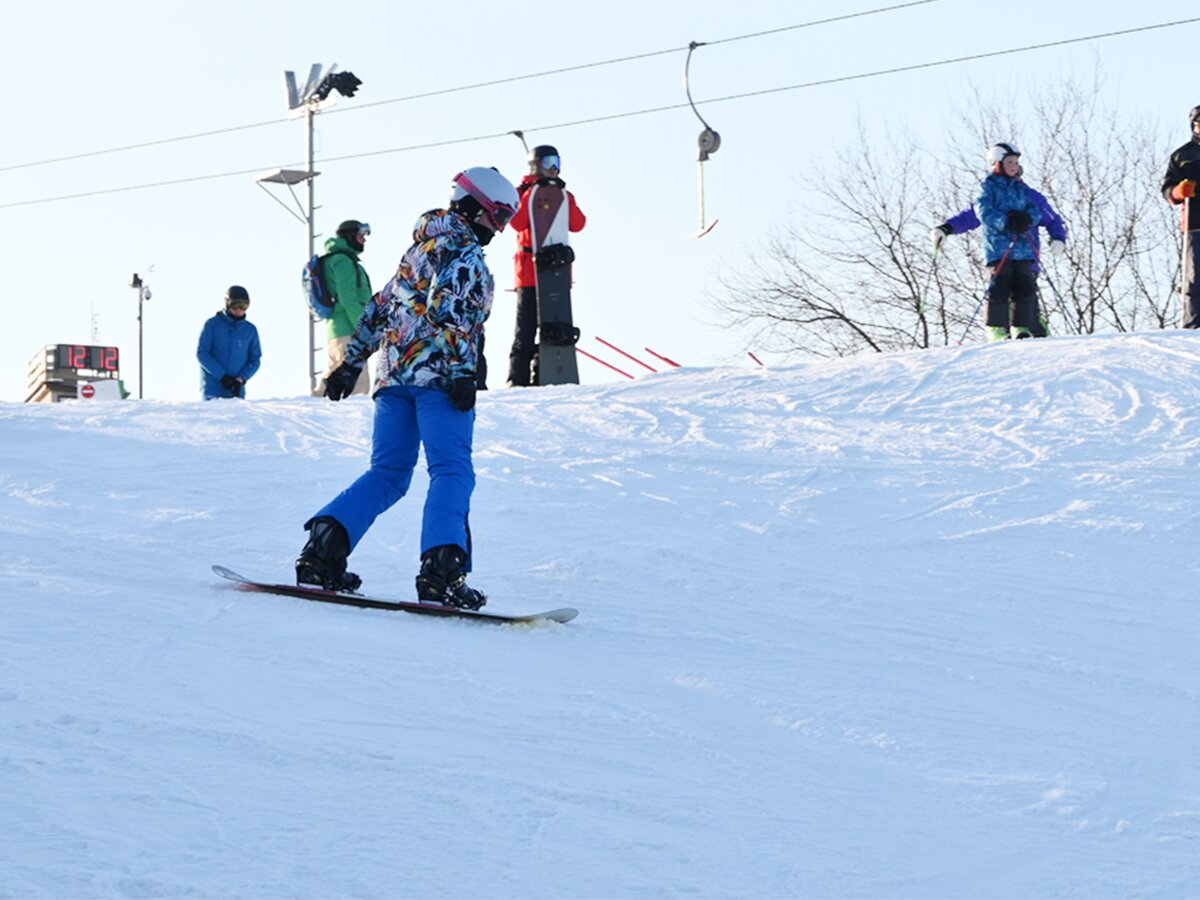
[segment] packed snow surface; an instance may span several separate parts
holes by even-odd
[[[258,578],[289,580],[304,520],[366,467],[373,407],[367,398],[0,405],[0,830],[0,897],[1176,897],[1200,895],[1200,337],[1170,332],[1034,341],[816,362],[783,369],[680,370],[618,385],[489,391],[477,407],[474,584],[491,594],[490,609],[517,613],[572,605],[582,612],[570,625],[488,626],[243,593],[209,572],[215,562]],[[378,520],[350,560],[372,595],[412,595],[424,474],[408,497]]]

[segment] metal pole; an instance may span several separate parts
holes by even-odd
[[[305,259],[310,260],[315,253],[315,216],[314,133],[315,105],[309,104],[307,111],[307,165],[308,169],[307,186],[307,210],[306,214],[307,232],[307,252]],[[317,323],[306,307],[304,312],[308,330],[308,353],[306,364],[310,394],[316,385],[314,363],[316,347],[315,331]]]
[[[139,388],[138,393],[139,400],[143,399],[143,361],[144,357],[143,346],[143,306],[145,295],[145,290],[144,285],[139,285],[138,290],[139,294],[138,317],[139,334],[138,371]]]

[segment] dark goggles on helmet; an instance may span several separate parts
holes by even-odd
[[[559,169],[561,172],[561,159],[559,155],[549,155],[538,158],[538,166],[543,169]]]
[[[497,231],[502,231],[512,219],[516,211],[510,207],[504,204],[493,204],[486,211],[495,224]]]
[[[358,236],[367,236],[371,234],[371,229],[369,223],[361,223],[358,229]]]

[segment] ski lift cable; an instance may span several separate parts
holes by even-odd
[[[966,62],[1051,48],[1199,23],[1200,17],[1186,19],[1055,41],[904,66],[734,94],[701,101],[711,104],[745,99],[779,93],[951,65]],[[270,166],[261,165],[253,169],[245,169],[79,193],[4,203],[0,203],[1,209],[169,186],[259,173]],[[499,137],[512,137],[513,131],[506,131],[326,158],[319,161],[327,164],[384,155],[487,140]],[[525,131],[562,129],[688,108],[688,103],[677,103],[639,110],[634,110],[539,126]],[[94,155],[115,151],[97,151],[89,155]]]
[[[326,116],[359,111],[376,107],[491,87],[520,81],[555,76],[595,68],[617,65],[682,52],[687,47],[672,47],[663,49],[484,81],[375,101],[360,102],[351,107],[326,110],[321,114]],[[11,171],[71,161],[216,136],[269,126],[290,123],[288,118],[256,122],[102,149],[82,152],[76,154],[2,166],[0,172]],[[909,2],[870,10],[719,39],[708,43],[720,44],[753,39],[796,30],[938,2],[943,0],[913,0]]]

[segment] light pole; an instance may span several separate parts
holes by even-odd
[[[143,349],[144,345],[143,338],[143,306],[145,302],[150,300],[152,296],[149,286],[145,284],[138,274],[134,273],[131,277],[130,286],[138,291],[138,398],[143,400],[143,366],[144,354]]]
[[[298,88],[294,71],[284,71],[284,79],[289,118],[306,117],[306,170],[279,169],[258,177],[256,181],[264,190],[267,183],[283,184],[287,187],[301,213],[297,215],[293,210],[268,191],[269,195],[306,226],[306,262],[315,255],[316,249],[314,178],[321,173],[314,171],[314,154],[315,114],[336,102],[330,94],[335,91],[345,97],[352,97],[363,82],[348,71],[338,73],[336,64],[330,66],[328,71],[322,78],[322,65],[313,63],[303,90]],[[308,334],[307,378],[310,392],[315,386],[319,368],[315,363],[317,342],[316,329],[319,323],[310,311],[306,311]],[[306,184],[306,202],[302,205],[294,190],[294,186],[300,183]]]

